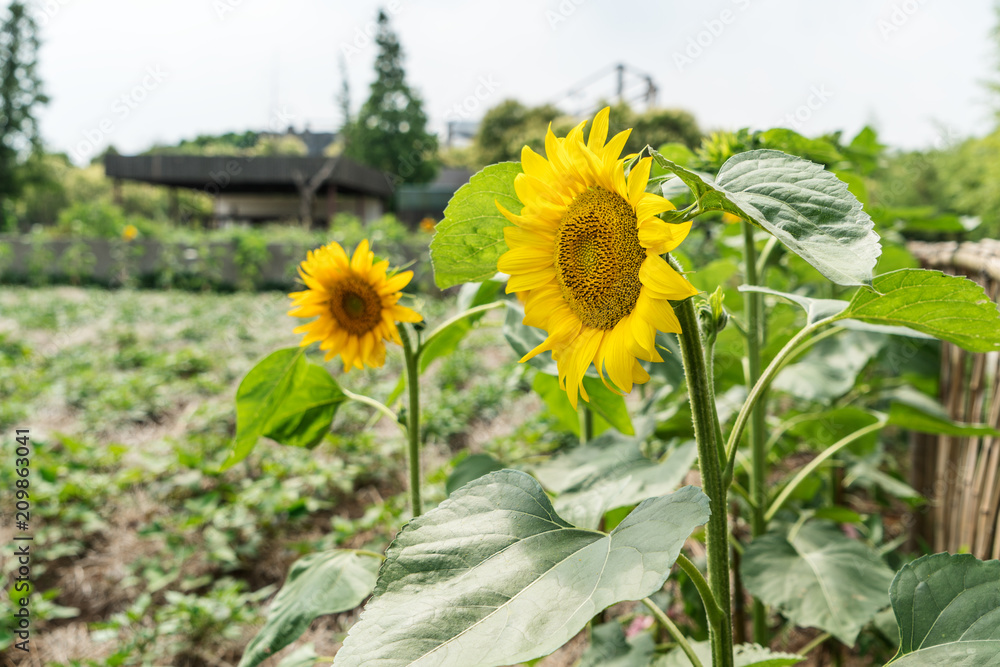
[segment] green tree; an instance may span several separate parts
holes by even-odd
[[[38,106],[49,102],[42,90],[41,81],[36,71],[39,45],[37,24],[23,3],[15,1],[10,4],[7,17],[0,26],[0,229],[6,229],[10,223],[4,216],[13,209],[12,202],[22,191],[26,184],[38,177],[27,163],[41,152],[41,142],[35,114]]]
[[[478,166],[504,161],[519,161],[522,147],[526,145],[544,156],[544,137],[549,123],[557,135],[563,135],[579,121],[566,115],[552,105],[528,107],[513,99],[507,99],[488,111],[481,122],[474,143],[473,157]],[[625,153],[639,152],[647,143],[655,147],[668,143],[681,143],[694,150],[700,143],[703,136],[693,115],[686,111],[667,109],[652,109],[638,114],[626,104],[620,103],[612,106],[609,137],[628,128],[634,128],[625,147]]]
[[[406,182],[427,182],[434,178],[437,170],[436,158],[437,138],[426,131],[427,117],[423,109],[421,98],[406,84],[401,47],[384,11],[379,11],[376,39],[379,52],[375,62],[376,78],[371,87],[371,92],[356,118],[345,127],[345,155],[360,162],[394,175]]]
[[[526,144],[537,152],[544,153],[544,139],[547,126],[559,118],[561,113],[555,106],[547,105],[530,108],[515,100],[508,99],[487,111],[480,124],[474,143],[474,158],[479,166],[505,161],[520,161],[521,148]]]

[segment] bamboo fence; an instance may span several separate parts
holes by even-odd
[[[960,437],[913,434],[911,482],[928,499],[928,510],[915,518],[914,536],[936,552],[969,552],[981,559],[1000,559],[1000,437]],[[1000,430],[1000,353],[971,353],[945,341],[941,355],[940,400],[953,420],[973,423],[986,423]],[[1000,301],[1000,241],[986,240],[974,243],[934,243],[914,242],[907,246],[924,267],[966,277],[979,283],[994,302]]]

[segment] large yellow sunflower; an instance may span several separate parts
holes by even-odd
[[[325,361],[340,355],[347,373],[353,368],[378,367],[384,364],[386,340],[401,344],[396,322],[419,322],[423,317],[411,309],[397,304],[401,289],[409,283],[413,275],[410,270],[387,277],[388,260],[375,262],[367,240],[362,240],[350,260],[344,249],[336,241],[310,252],[299,268],[300,277],[308,289],[290,294],[294,306],[288,314],[295,317],[319,317],[313,321],[296,328],[294,333],[305,333],[301,347],[321,340],[320,348],[327,351]]]
[[[656,331],[680,332],[680,326],[669,301],[686,299],[698,291],[660,256],[675,249],[688,234],[691,224],[667,224],[655,216],[675,207],[660,195],[644,192],[650,175],[651,158],[640,159],[625,178],[624,160],[619,157],[631,130],[622,131],[607,142],[609,107],[597,113],[586,142],[583,135],[585,120],[561,139],[548,130],[545,142],[546,160],[526,146],[522,149],[522,168],[513,185],[523,208],[517,215],[496,204],[513,225],[503,229],[509,250],[499,258],[498,269],[510,275],[507,292],[517,292],[525,304],[524,324],[546,330],[548,338],[520,361],[550,349],[557,364],[561,383],[575,408],[578,392],[589,402],[582,380],[591,363],[621,391],[630,392],[634,383],[645,383],[650,377],[638,360],[662,361],[655,347]]]

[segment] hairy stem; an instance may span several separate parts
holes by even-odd
[[[677,564],[693,582],[701,597],[706,609],[706,616],[710,627],[717,627],[721,622],[721,609],[707,581],[703,576],[695,564],[682,553],[680,553],[677,560]]]
[[[406,370],[406,379],[409,401],[407,413],[407,425],[409,476],[411,507],[414,518],[422,513],[422,507],[420,487],[420,430],[419,381],[419,358],[414,349],[406,325],[401,324],[398,328],[403,345]]]
[[[753,505],[751,509],[751,522],[752,536],[756,537],[766,532],[766,521],[764,517],[766,502],[766,469],[765,433],[766,401],[764,397],[765,387],[758,396],[751,410],[749,436],[752,465],[749,490]],[[761,348],[763,341],[762,295],[756,292],[745,292],[744,297],[747,320],[746,344],[748,364],[746,378],[748,391],[753,390],[761,377]],[[758,281],[757,255],[752,226],[749,222],[743,221],[745,285],[756,285]],[[766,646],[769,641],[765,606],[758,600],[754,599],[752,611],[754,642]]]
[[[714,598],[718,603],[721,618],[716,626],[712,628],[713,667],[734,667],[732,627],[730,609],[731,594],[730,588],[728,508],[728,490],[723,481],[718,451],[711,382],[706,364],[701,333],[693,298],[673,304],[682,329],[679,338],[692,413],[703,488],[710,500],[711,514],[707,527],[708,581]]]

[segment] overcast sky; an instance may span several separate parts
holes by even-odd
[[[566,99],[566,93],[577,83],[620,62],[652,77],[659,89],[658,104],[690,110],[704,129],[787,126],[809,135],[840,129],[850,133],[872,123],[893,147],[926,147],[993,128],[992,102],[983,85],[996,71],[997,55],[989,35],[995,23],[991,0],[965,0],[951,3],[929,0],[727,0],[626,2],[622,0],[514,0],[490,3],[454,0],[141,0],[35,0],[42,27],[41,73],[52,102],[42,113],[42,133],[48,149],[68,152],[81,163],[110,143],[126,154],[201,134],[292,125],[327,131],[338,128],[339,55],[346,59],[354,109],[367,97],[376,50],[369,37],[379,5],[388,8],[405,52],[408,81],[423,97],[434,131],[443,130],[446,120],[478,119],[487,108],[511,96],[527,103],[559,102],[568,112],[587,108],[597,98],[614,94],[613,77],[605,77],[579,97]],[[631,79],[630,92],[642,93],[642,79]]]

